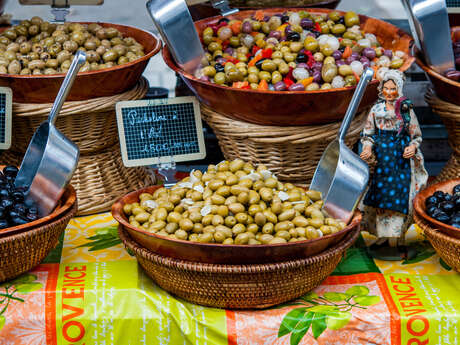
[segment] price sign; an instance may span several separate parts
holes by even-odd
[[[0,87],[0,149],[3,150],[9,149],[11,145],[11,139],[12,117],[12,90],[7,87]]]
[[[116,111],[120,144],[124,166],[130,167],[149,165],[157,165],[173,161],[177,162],[202,159],[206,156],[199,104],[195,97],[179,97],[175,98],[118,102],[116,106]]]

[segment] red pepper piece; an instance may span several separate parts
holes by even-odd
[[[293,70],[295,70],[291,67],[289,67],[289,71],[286,76],[286,78],[293,80],[294,79],[293,76]]]
[[[288,88],[295,83],[294,82],[292,79],[291,79],[287,77],[286,76],[283,80],[287,88]]]
[[[314,25],[316,31],[317,31],[321,33],[322,31],[321,32],[321,28],[319,24],[319,23],[315,23],[315,27]]]
[[[270,48],[266,49],[265,48],[262,52],[262,58],[266,58],[267,59],[271,58],[272,54],[273,54],[273,50]]]
[[[252,48],[252,55],[254,55],[262,48],[257,47],[259,46],[254,45]]]

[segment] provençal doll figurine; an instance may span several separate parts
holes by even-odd
[[[377,245],[383,245],[387,240],[391,248],[404,244],[404,234],[412,222],[412,201],[416,193],[426,185],[428,175],[424,167],[424,161],[420,146],[422,139],[420,128],[410,100],[403,96],[404,75],[398,70],[389,70],[382,75],[379,90],[381,99],[372,107],[363,130],[361,142],[363,147],[360,157],[368,163],[374,153],[376,162],[367,193],[362,202],[361,208],[364,214],[363,221],[363,228],[378,238]]]

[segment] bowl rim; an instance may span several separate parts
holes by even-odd
[[[160,185],[155,186],[150,186],[129,193],[117,199],[112,206],[111,211],[113,217],[119,224],[128,229],[149,237],[153,237],[154,239],[165,240],[175,243],[187,245],[196,245],[203,248],[214,248],[218,247],[223,248],[239,249],[248,247],[248,245],[238,245],[234,244],[230,245],[226,245],[215,243],[201,243],[177,239],[173,239],[152,233],[133,226],[127,221],[127,219],[122,210],[126,199],[136,195],[139,195],[143,192],[155,188],[155,190],[164,187]],[[276,244],[263,244],[254,246],[254,248],[260,248],[260,250],[271,248],[278,248],[292,246],[296,244],[301,244],[318,242],[327,239],[344,235],[361,223],[362,219],[362,213],[357,209],[356,209],[351,220],[344,229],[336,233],[309,240],[300,241]]]
[[[100,74],[119,70],[130,67],[137,64],[148,60],[155,55],[161,50],[163,45],[161,40],[153,33],[133,26],[127,25],[104,22],[89,22],[79,21],[72,23],[87,24],[91,24],[95,23],[105,27],[121,27],[145,33],[155,40],[156,43],[152,50],[147,53],[143,56],[131,62],[116,66],[95,71],[81,72],[77,73],[77,77],[84,76],[90,76],[96,74]],[[39,75],[34,75],[30,74],[26,75],[14,74],[9,74],[0,74],[0,78],[15,79],[53,79],[64,78],[66,74],[65,73],[61,73],[46,75],[43,74]],[[8,27],[4,28],[7,29]]]
[[[460,229],[452,226],[448,224],[440,222],[433,218],[428,215],[425,210],[426,209],[425,200],[432,194],[425,196],[429,189],[430,190],[439,191],[441,186],[448,184],[460,184],[460,178],[452,179],[436,183],[428,186],[424,189],[419,192],[415,197],[413,201],[413,205],[416,212],[420,216],[430,223],[437,226],[441,230],[446,229],[460,233]]]
[[[62,195],[61,200],[66,196],[65,202],[61,205],[55,208],[51,214],[47,216],[43,217],[31,222],[25,224],[7,228],[3,229],[0,229],[0,237],[8,236],[20,232],[31,230],[38,227],[45,225],[57,219],[71,209],[75,203],[77,199],[76,191],[73,186],[69,184]]]
[[[300,91],[264,91],[248,89],[240,89],[229,86],[223,86],[202,80],[186,72],[180,68],[174,60],[170,52],[169,47],[165,44],[162,50],[163,59],[167,66],[182,76],[201,84],[204,86],[211,86],[222,90],[252,93],[256,93],[274,95],[295,95],[316,94],[320,93],[323,94],[335,92],[344,92],[350,90],[354,90],[356,86],[337,88],[322,90]],[[282,8],[276,7],[265,9],[266,10],[275,11],[279,10],[280,12],[288,10],[292,10],[298,12],[303,11],[315,13],[329,13],[335,11],[345,15],[345,11],[321,8],[304,8],[294,7]],[[220,15],[202,19],[194,22],[195,26],[199,24],[212,22],[223,18],[223,16]],[[402,73],[408,70],[415,60],[415,57],[411,54],[411,50],[409,46],[408,57],[405,64],[408,63],[407,69],[402,67],[399,69]],[[373,17],[360,14],[358,14],[360,18],[373,19],[394,26],[394,25]],[[256,12],[256,10],[244,10],[237,13],[238,15],[243,14],[248,14]],[[413,37],[406,32],[400,29],[403,32],[410,38],[410,46],[413,45],[414,41]],[[376,79],[374,79],[368,83],[371,84],[377,84],[380,82]]]

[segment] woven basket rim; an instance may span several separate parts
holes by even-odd
[[[28,238],[33,237],[42,232],[46,232],[49,228],[53,227],[64,219],[69,217],[69,221],[76,214],[78,207],[78,203],[76,198],[75,201],[71,208],[66,212],[62,214],[57,218],[52,221],[45,224],[37,228],[31,229],[24,232],[18,233],[0,238],[0,244],[16,241],[14,240],[22,240]]]
[[[239,273],[254,273],[256,272],[289,269],[323,261],[343,252],[351,246],[357,239],[360,233],[359,227],[352,231],[340,242],[336,245],[327,249],[321,253],[307,258],[284,262],[265,264],[232,265],[203,263],[187,261],[158,255],[137,244],[120,225],[118,231],[119,235],[125,246],[144,259],[171,268],[176,268],[188,271],[215,273],[226,273],[230,274]]]
[[[429,87],[425,95],[425,100],[433,109],[438,115],[442,115],[442,117],[456,120],[460,120],[460,106],[443,100],[437,96],[433,88]],[[439,114],[439,111],[442,111],[442,114]]]

